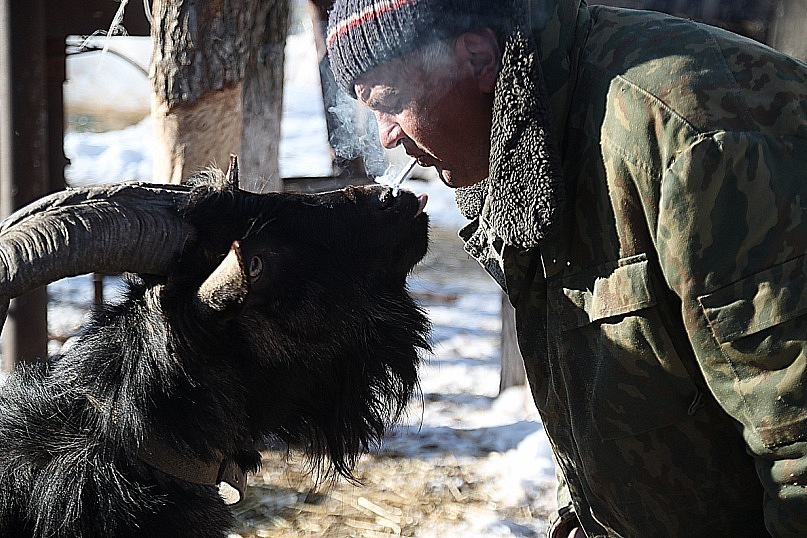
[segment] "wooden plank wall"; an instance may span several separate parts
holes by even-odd
[[[645,9],[663,12],[717,26],[760,41],[799,59],[807,60],[807,41],[804,30],[807,25],[807,3],[803,0],[590,0],[588,4],[597,4],[636,9]]]

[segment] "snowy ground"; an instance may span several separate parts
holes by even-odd
[[[380,455],[416,458],[436,466],[450,458],[487,486],[488,503],[472,517],[418,530],[418,536],[542,536],[544,521],[514,522],[504,515],[538,502],[545,503],[555,477],[548,442],[524,388],[515,388],[498,397],[499,355],[499,293],[492,281],[483,276],[452,275],[452,266],[440,267],[443,256],[438,252],[425,262],[439,265],[426,277],[420,271],[410,280],[412,291],[425,305],[434,325],[434,351],[422,372],[422,399],[415,402],[407,419],[384,444]],[[319,91],[310,28],[289,38],[281,159],[281,172],[285,177],[327,175],[330,167],[324,122],[319,106]],[[68,181],[74,185],[107,181],[146,180],[151,176],[151,122],[147,118],[127,128],[102,133],[72,132],[65,137],[65,151],[72,163],[68,170]],[[148,100],[143,75],[111,56],[102,59],[97,54],[71,58],[68,69],[67,106],[84,114],[93,101],[106,110],[118,103],[145,103],[144,116],[147,112]],[[92,297],[90,277],[77,277],[51,285],[51,333],[66,335],[76,330]],[[427,210],[437,231],[455,230],[465,222],[454,207],[452,192],[437,181],[411,181],[404,187],[430,194]],[[144,64],[149,58],[142,41],[121,45],[123,50],[131,50]],[[111,281],[106,290],[114,295],[116,284]],[[401,156],[392,156],[391,163],[401,164]]]

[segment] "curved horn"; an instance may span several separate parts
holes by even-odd
[[[92,272],[119,272],[128,271],[163,275],[178,259],[186,243],[194,237],[192,228],[179,217],[178,208],[184,206],[191,189],[181,185],[160,185],[128,183],[67,190],[49,195],[19,210],[0,223],[0,326],[4,323],[9,300],[41,286],[65,277]]]

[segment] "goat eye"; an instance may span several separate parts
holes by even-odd
[[[253,281],[260,277],[263,269],[263,264],[262,260],[260,256],[253,256],[250,261],[248,270],[249,276]]]

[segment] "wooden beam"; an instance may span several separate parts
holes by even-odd
[[[0,216],[4,217],[31,201],[49,192],[47,82],[47,63],[45,29],[45,0],[0,0]],[[18,361],[33,361],[47,354],[47,291],[43,287],[13,301],[6,322],[3,339],[3,368],[10,371]]]
[[[47,12],[47,36],[52,37],[59,37],[63,38],[69,35],[90,35],[97,31],[107,31],[121,3],[120,0],[46,0]],[[148,36],[150,29],[143,2],[139,0],[130,0],[125,9],[122,25],[130,36]],[[18,0],[17,4],[25,3]]]

